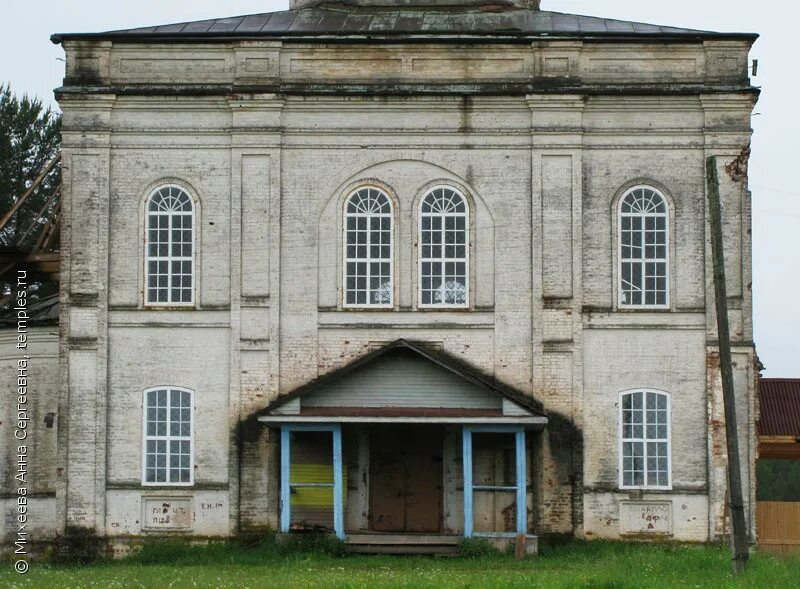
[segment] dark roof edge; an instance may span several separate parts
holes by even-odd
[[[800,377],[760,377],[759,380],[762,383],[781,382],[785,382],[800,383]]]
[[[746,93],[759,97],[761,88],[746,83],[732,84],[667,83],[663,84],[577,84],[561,79],[542,79],[535,82],[494,82],[463,84],[457,83],[385,83],[381,84],[347,83],[320,84],[311,82],[304,83],[230,84],[198,85],[169,84],[117,85],[113,86],[82,84],[70,84],[54,89],[56,97],[73,95],[110,94],[122,96],[216,96],[234,94],[267,93],[290,95],[326,95],[411,96],[426,95],[430,96],[464,94],[485,96],[541,94],[564,94],[613,95],[628,94],[648,96]]]
[[[545,416],[542,403],[531,397],[481,373],[461,360],[455,358],[443,352],[429,350],[421,344],[416,344],[404,339],[399,339],[389,344],[366,354],[346,365],[325,374],[283,395],[279,396],[263,409],[257,412],[258,416],[267,414],[288,402],[306,395],[321,386],[333,380],[343,376],[394,350],[405,348],[414,352],[445,369],[501,397],[509,400],[540,416]]]
[[[644,33],[596,32],[520,33],[460,33],[428,31],[424,33],[349,33],[341,34],[312,32],[299,32],[288,34],[284,32],[251,34],[234,32],[209,34],[204,32],[194,33],[141,33],[137,34],[113,32],[101,33],[57,33],[50,36],[51,43],[58,44],[71,40],[118,41],[128,43],[146,43],[150,42],[169,43],[223,43],[235,41],[260,40],[270,39],[290,41],[296,40],[306,42],[400,42],[462,42],[468,40],[480,40],[486,42],[498,42],[544,40],[564,40],[579,39],[602,42],[633,42],[637,41],[664,42],[695,40],[749,40],[754,43],[760,36],[755,33],[690,32],[682,33]]]

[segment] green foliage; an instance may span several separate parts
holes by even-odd
[[[68,527],[63,535],[57,537],[52,561],[67,565],[88,564],[100,558],[103,552],[104,540],[93,532],[77,527]]]
[[[343,557],[346,553],[345,543],[330,534],[306,533],[304,534],[293,534],[285,536],[278,540],[276,536],[268,536],[261,545],[262,549],[273,549],[282,557],[297,555],[321,555],[331,557]]]
[[[449,558],[336,555],[303,550],[319,546],[320,539],[301,538],[285,543],[270,535],[262,541],[248,544],[217,541],[203,544],[173,541],[159,544],[149,542],[138,555],[119,561],[105,561],[79,567],[34,563],[26,576],[18,575],[11,566],[0,566],[0,587],[50,589],[118,588],[189,589],[210,587],[224,589],[257,588],[306,589],[352,588],[411,589],[483,588],[500,589],[664,589],[677,588],[700,589],[797,589],[800,576],[800,558],[777,558],[755,552],[745,574],[734,579],[730,571],[730,552],[723,547],[707,545],[627,543],[619,542],[575,542],[561,546],[549,546],[541,555],[518,561],[511,556],[496,553],[475,558]]]
[[[230,542],[222,540],[199,541],[190,539],[149,542],[144,543],[134,549],[133,555],[126,561],[143,565],[164,565],[199,566],[210,562],[249,565],[256,565],[275,560],[318,558],[334,558],[343,556],[345,552],[344,543],[331,535],[321,534],[295,534],[284,537],[269,534],[257,541],[240,542],[236,541]]]
[[[468,558],[482,558],[490,556],[497,556],[499,552],[490,542],[482,538],[464,538],[459,544],[459,552],[461,556]]]
[[[14,95],[9,86],[0,85],[0,215],[5,214],[35,179],[45,165],[60,150],[60,115],[44,107],[41,100],[24,95],[20,98]],[[0,234],[0,247],[16,244],[34,221],[39,221],[37,215],[60,182],[60,167],[58,166],[26,202],[12,221]]]
[[[800,501],[800,460],[758,460],[757,465],[757,496],[759,501]]]

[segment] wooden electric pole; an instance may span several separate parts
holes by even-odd
[[[727,301],[720,195],[716,157],[711,156],[706,160],[706,174],[709,210],[715,296],[719,347],[719,355],[725,417],[728,464],[728,482],[732,528],[732,559],[734,574],[740,574],[746,566],[749,554],[743,496],[733,375]]]

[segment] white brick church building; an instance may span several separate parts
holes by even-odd
[[[719,158],[733,358],[747,499],[753,498],[755,360],[752,334],[750,197],[740,155],[749,147],[751,111],[758,94],[748,78],[748,53],[756,35],[698,31],[547,12],[533,0],[352,0],[346,4],[293,0],[289,11],[103,33],[54,35],[66,52],[66,78],[57,93],[63,113],[63,202],[59,377],[51,385],[57,432],[43,490],[32,507],[46,536],[86,535],[118,541],[150,535],[226,536],[276,531],[325,530],[348,541],[418,535],[421,542],[464,538],[562,535],[586,538],[653,537],[705,542],[724,534],[726,463],[704,170],[706,156]]]

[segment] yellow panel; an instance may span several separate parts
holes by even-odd
[[[306,483],[322,483],[333,484],[333,466],[328,464],[291,464],[290,479],[291,484]],[[292,488],[291,495],[292,507],[328,507],[333,508],[333,488],[318,487],[304,488]],[[347,492],[347,474],[346,469],[343,473],[343,494]]]

